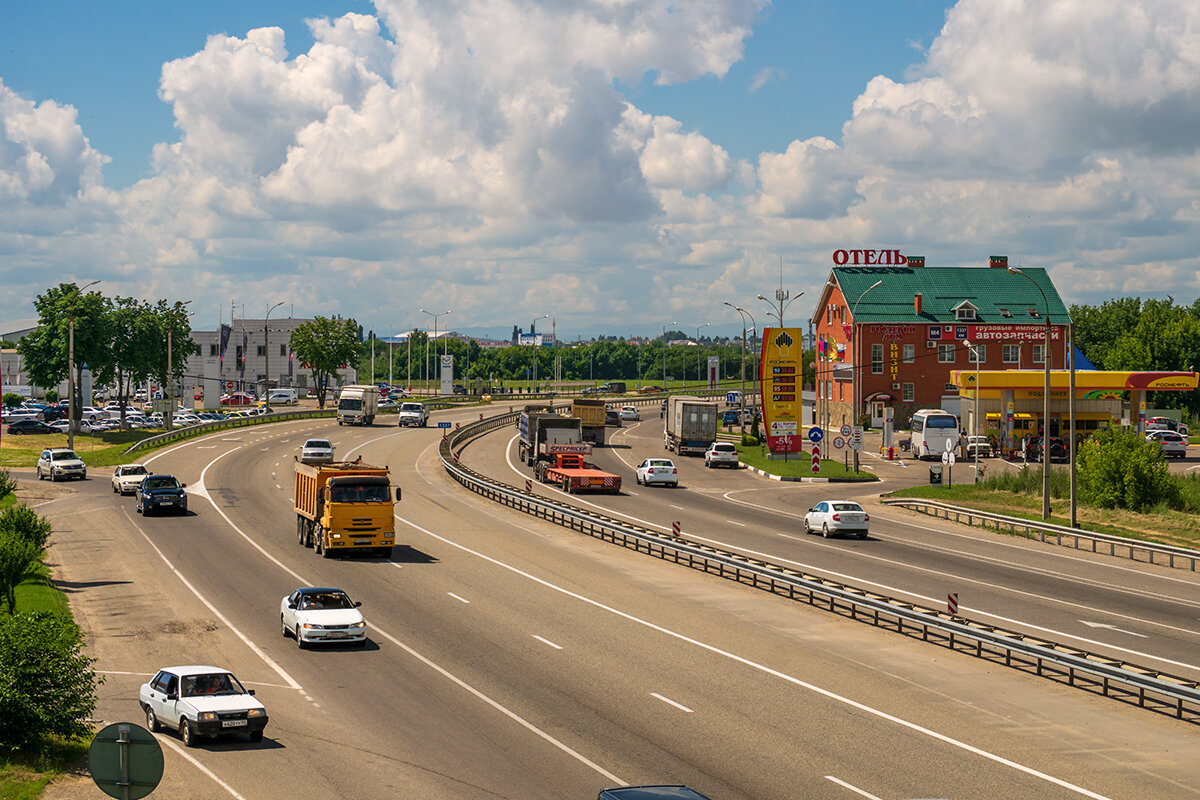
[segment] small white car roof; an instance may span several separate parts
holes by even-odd
[[[161,670],[181,676],[187,676],[203,674],[222,673],[233,674],[228,670],[223,668],[207,665],[186,665],[182,666],[170,666],[161,668]]]

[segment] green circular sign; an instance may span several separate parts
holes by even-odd
[[[163,775],[164,761],[161,746],[153,735],[138,724],[122,722],[109,725],[96,735],[89,749],[88,758],[89,770],[97,786],[109,796],[123,800],[136,800],[147,796],[157,787]]]

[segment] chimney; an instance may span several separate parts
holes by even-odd
[[[914,306],[915,314],[919,316],[922,314],[922,293],[919,292],[914,295]]]
[[[906,257],[907,266],[914,268],[923,268],[925,265],[925,256],[914,256],[910,255]]]
[[[989,257],[989,267],[994,268],[1007,269],[1008,265],[1008,256],[1001,256],[993,255]]]

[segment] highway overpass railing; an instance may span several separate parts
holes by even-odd
[[[1192,549],[1100,533],[1049,523],[957,506],[937,500],[907,497],[885,497],[880,499],[885,505],[901,507],[960,523],[979,526],[1076,549],[1117,556],[1148,563],[1189,569],[1195,573],[1200,557],[1200,551]]]
[[[546,497],[515,486],[478,473],[462,463],[460,457],[465,447],[475,438],[501,428],[511,427],[518,418],[517,411],[486,418],[459,428],[443,438],[440,449],[442,464],[450,476],[470,491],[514,509],[594,537],[668,561],[897,632],[1061,682],[1194,723],[1200,722],[1200,682],[1022,633],[979,622],[960,615],[888,597],[812,574],[689,541],[685,535],[667,535]]]

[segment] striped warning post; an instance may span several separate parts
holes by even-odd
[[[530,479],[526,479],[525,484],[525,492],[532,492],[532,483]]]
[[[679,520],[672,523],[672,534],[677,537],[680,536],[680,532],[681,528]]]
[[[948,604],[948,610],[950,614],[957,614],[959,606],[958,603],[958,593],[949,593],[947,598]]]

